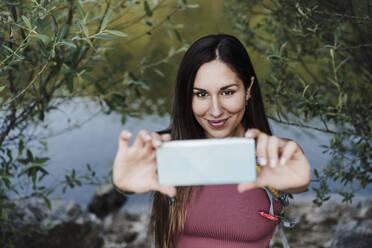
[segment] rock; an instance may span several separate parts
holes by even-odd
[[[340,225],[337,226],[333,241],[331,247],[334,248],[367,248],[371,247],[372,241],[372,219],[365,219],[361,221],[353,221],[349,223]]]
[[[112,212],[118,211],[124,205],[128,198],[125,196],[121,194],[116,190],[115,189],[112,184],[106,184],[98,186],[97,190],[88,206],[89,211],[93,213],[97,216],[102,219]]]
[[[47,248],[51,247],[56,248],[101,248],[104,243],[103,239],[100,234],[103,230],[99,226],[93,225],[89,223],[79,224],[72,222],[58,224],[47,232],[48,233],[31,232],[29,236],[25,236],[22,240],[20,240],[16,243],[16,247],[21,248]]]
[[[362,220],[363,219],[372,219],[372,202],[367,202],[370,204],[364,203],[365,204],[360,204],[359,210],[356,215],[355,218]]]
[[[147,233],[149,221],[149,214],[133,214],[126,212],[118,212],[108,216],[104,220],[105,226],[106,226],[104,234],[105,238],[105,248],[116,247],[120,247],[119,245],[126,244],[125,248],[133,248],[148,247],[147,241]]]
[[[286,215],[290,217],[296,217],[298,221],[295,227],[291,229],[286,227],[284,230],[291,247],[309,247],[330,248],[334,240],[333,237],[337,224],[342,224],[349,223],[354,220],[354,216],[360,211],[355,206],[337,203],[335,202],[328,202],[320,207],[318,207],[310,203],[291,203],[286,212]],[[278,232],[276,234],[271,242],[274,248],[282,247]]]
[[[18,216],[22,217],[22,222],[16,227],[20,230],[27,230],[27,233],[19,232],[14,246],[18,248],[45,248],[50,247],[57,248],[61,247],[78,248],[99,248],[103,246],[104,242],[102,235],[103,229],[102,223],[97,217],[90,213],[83,211],[79,205],[72,201],[58,201],[52,202],[52,208],[48,209],[47,205],[43,200],[37,199],[29,199],[22,201],[17,201],[16,207],[13,217]],[[28,227],[25,229],[21,228]]]

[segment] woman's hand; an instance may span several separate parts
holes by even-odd
[[[128,142],[132,136],[130,132],[125,130],[121,132],[119,139],[119,147],[115,159],[113,167],[113,183],[119,190],[137,193],[146,193],[150,191],[158,191],[163,194],[173,197],[176,193],[175,187],[167,186],[161,186],[158,181],[156,162],[156,156],[155,149],[161,146],[162,142],[169,141],[171,138],[169,134],[160,135],[156,133],[150,133],[144,130],[140,131],[137,136],[135,141],[132,146],[128,146]]]
[[[261,166],[261,171],[256,179],[256,181],[252,183],[248,182],[239,184],[238,187],[239,192],[243,192],[249,190],[266,186],[289,193],[299,193],[305,191],[310,182],[311,172],[311,168],[309,163],[303,152],[297,143],[293,141],[279,138],[275,136],[270,136],[261,132],[257,129],[250,129],[245,133],[245,137],[256,139],[256,154],[258,162]]]

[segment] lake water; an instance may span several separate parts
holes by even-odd
[[[98,175],[106,175],[110,169],[110,163],[112,163],[117,150],[117,141],[119,133],[124,129],[128,129],[134,134],[143,129],[154,131],[160,130],[166,128],[169,122],[169,116],[160,117],[156,115],[150,115],[146,116],[142,119],[134,118],[129,118],[123,126],[120,121],[121,117],[117,114],[105,115],[98,112],[100,108],[95,103],[88,99],[78,98],[62,106],[60,110],[53,113],[48,116],[49,128],[48,133],[42,132],[48,136],[48,149],[47,154],[51,159],[49,165],[51,176],[44,181],[50,186],[57,185],[59,181],[63,180],[63,175],[74,168],[77,170],[84,170],[87,163],[90,163],[97,172]],[[328,144],[329,135],[319,132],[301,129],[295,127],[278,125],[277,123],[271,122],[272,129],[277,136],[289,138],[295,140],[300,144],[308,158],[313,168],[319,168],[325,165],[329,159],[327,155],[322,153],[321,144]],[[95,186],[84,186],[72,189],[63,194],[58,191],[55,195],[63,199],[71,199],[76,201],[84,207],[88,204],[96,188]],[[149,194],[144,195],[135,195],[131,196],[126,206],[130,211],[148,211],[150,206]],[[309,199],[314,196],[314,192],[309,192],[295,197],[299,199]],[[65,132],[60,132],[76,123],[85,123],[79,127]],[[360,194],[367,195],[372,191],[371,186]]]

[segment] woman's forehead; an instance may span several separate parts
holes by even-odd
[[[213,60],[213,61],[203,64],[199,69],[196,75],[194,82],[194,88],[208,89],[209,88],[220,88],[225,87],[229,85],[235,85],[239,86],[243,85],[243,84],[235,72],[228,66],[220,60]]]

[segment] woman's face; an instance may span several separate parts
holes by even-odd
[[[213,61],[203,64],[199,69],[196,75],[193,88],[192,109],[194,116],[205,132],[206,138],[217,138],[243,136],[244,132],[244,129],[241,123],[245,110],[245,104],[249,97],[249,89],[246,90],[243,83],[234,71],[231,70],[226,64],[219,60],[213,60]]]

